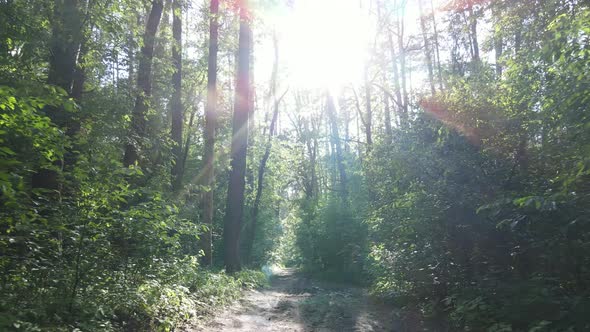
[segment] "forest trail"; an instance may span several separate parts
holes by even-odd
[[[270,287],[260,290],[251,291],[245,294],[244,298],[213,319],[191,330],[207,332],[226,331],[255,331],[259,332],[278,331],[302,331],[306,332],[335,331],[397,331],[394,308],[372,301],[364,289],[344,284],[339,284],[313,280],[291,269],[282,269],[271,277]]]

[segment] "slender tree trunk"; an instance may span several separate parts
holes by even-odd
[[[391,144],[392,143],[393,135],[390,105],[389,100],[389,96],[386,90],[384,88],[383,92],[384,114],[385,139],[385,143],[387,144]],[[385,85],[387,78],[384,70],[383,73],[383,81]]]
[[[311,182],[311,196],[313,199],[317,199],[319,192],[318,188],[319,186],[317,172],[317,157],[319,145],[318,141],[318,137],[319,125],[318,125],[313,134],[312,144],[309,150],[310,158]],[[312,128],[316,128],[314,125]]]
[[[128,80],[128,87],[131,92],[132,83],[132,80],[135,76],[135,44],[133,34],[134,33],[130,32],[127,38],[127,58]],[[132,29],[132,26],[128,27]]]
[[[373,141],[372,136],[372,116],[371,93],[371,83],[368,76],[368,65],[367,63],[364,74],[365,86],[365,103],[366,111],[365,130],[365,134],[367,142],[367,153],[371,151]]]
[[[274,109],[269,131],[268,139],[265,147],[265,151],[259,165],[257,179],[257,185],[256,194],[252,210],[251,219],[251,224],[248,229],[248,233],[246,237],[246,256],[248,261],[251,262],[252,258],[252,250],[255,239],[255,237],[257,226],[257,222],[264,185],[264,175],[266,170],[266,166],[269,159],[272,148],[272,138],[275,134],[275,129],[279,111],[280,98],[274,101]]]
[[[406,51],[404,41],[404,30],[405,26],[403,17],[400,17],[397,22],[399,58],[400,62],[399,74],[399,78],[401,83],[401,90],[402,102],[401,106],[402,110],[401,113],[403,120],[404,125],[408,125],[409,117],[408,113],[409,109],[409,97],[407,87],[406,68]]]
[[[181,176],[185,175],[184,174],[185,169],[186,161],[188,157],[189,149],[191,142],[191,136],[193,135],[187,134],[185,139],[183,152],[182,153],[182,172]],[[190,133],[193,126],[196,113],[196,110],[192,110],[187,127],[187,131]]]
[[[82,96],[83,92],[84,85],[86,81],[86,73],[84,69],[84,58],[88,52],[88,42],[84,39],[81,43],[78,57],[78,61],[74,73],[72,85],[72,90],[70,95],[74,100],[80,100]],[[75,125],[75,128],[69,128],[70,130],[74,130],[70,132],[70,136],[72,136],[79,131],[80,127],[80,123],[78,121]]]
[[[308,201],[317,199],[319,193],[318,189],[319,189],[317,170],[317,155],[319,147],[319,143],[318,138],[321,127],[321,121],[315,121],[308,119],[303,119],[301,139],[304,141],[307,149],[307,155],[309,159],[309,172],[305,172],[306,177],[305,192],[306,198]],[[308,182],[307,175],[311,175]]]
[[[215,135],[217,124],[217,65],[218,43],[218,26],[219,0],[210,0],[209,38],[208,71],[207,96],[207,103],[205,113],[204,166],[203,175],[204,183],[207,189],[203,195],[202,200],[203,222],[208,228],[206,232],[202,236],[202,248],[204,252],[203,261],[205,265],[212,265],[212,231],[214,211],[213,205],[215,174],[214,166],[215,160]]]
[[[403,102],[403,106],[404,116],[406,117],[408,116],[409,98],[407,87],[406,68],[407,70],[406,63],[406,54],[403,35],[403,21],[402,23],[401,32],[398,40],[399,48],[400,54],[399,52],[400,60],[400,73],[401,83]]]
[[[335,153],[336,164],[339,174],[340,194],[343,204],[348,205],[348,196],[347,177],[342,152],[339,133],[338,127],[338,123],[336,114],[336,110],[333,98],[330,94],[327,94],[327,103],[326,107],[328,116],[331,123],[331,136],[334,147]]]
[[[331,126],[332,121],[330,121],[330,112],[326,107],[326,115],[328,118],[324,125],[324,131],[330,139],[325,139],[324,150],[324,155],[329,156],[329,158],[324,169],[324,189],[327,189],[329,182],[332,187],[336,187],[336,175],[333,151],[334,150],[333,143],[333,138],[331,132],[332,129]],[[358,154],[361,155],[361,149],[360,145],[357,145]],[[358,116],[357,119],[357,134],[360,133],[358,122]],[[328,190],[324,190],[324,197],[328,197]]]
[[[81,7],[85,5],[85,0],[66,0],[55,3],[53,15],[51,22],[52,32],[50,43],[49,67],[47,83],[60,87],[71,97],[78,101],[81,95],[81,89],[84,77],[83,69],[78,66],[81,46],[84,42],[84,31],[85,31],[83,14]],[[54,124],[63,129],[68,137],[74,137],[80,127],[79,121],[73,117],[61,107],[46,106],[45,110],[48,116]],[[60,189],[60,181],[57,171],[45,169],[41,169],[32,175],[32,188]],[[74,152],[68,149],[63,160],[56,161],[55,165],[63,169],[68,165],[74,165],[76,158]]]
[[[346,153],[350,153],[350,128],[351,114],[350,109],[347,107],[343,109],[344,113],[344,122],[345,120],[344,127],[344,136],[345,140],[344,145],[344,150]],[[341,105],[343,104],[342,102]]]
[[[126,146],[123,164],[127,167],[134,164],[139,161],[139,149],[143,146],[142,142],[147,134],[147,122],[146,118],[152,91],[152,83],[151,79],[152,69],[152,63],[154,51],[155,38],[163,11],[163,0],[153,0],[144,35],[139,62],[137,83],[138,93],[132,114],[130,135]]]
[[[495,63],[496,75],[498,78],[502,76],[502,72],[503,70],[501,62],[501,58],[503,53],[503,39],[501,34],[498,29],[500,24],[500,15],[499,10],[492,6],[492,15],[494,18],[496,27],[497,27],[493,38],[495,54]]]
[[[474,9],[473,8],[473,4],[470,2],[468,6],[470,35],[471,35],[472,44],[473,50],[473,61],[478,62],[480,61],[480,56],[478,39],[477,32],[477,18],[475,15]]]
[[[273,70],[271,76],[270,96],[273,101],[273,111],[270,123],[267,142],[266,141],[265,151],[258,168],[256,193],[251,215],[251,219],[249,227],[247,229],[245,251],[245,257],[247,262],[252,262],[252,250],[254,243],[256,233],[258,217],[264,184],[264,175],[266,170],[266,166],[272,149],[272,138],[275,134],[279,111],[280,102],[284,95],[278,98],[277,97],[277,87],[279,58],[278,57],[278,41],[276,35],[273,36],[274,52],[274,57]]]
[[[173,190],[176,191],[180,189],[182,180],[181,176],[182,172],[182,148],[183,126],[182,84],[182,9],[180,4],[180,0],[173,0],[172,8],[173,14],[173,40],[172,55],[175,69],[172,78],[172,85],[174,90],[171,102],[171,138],[174,144],[172,149],[173,157],[173,164],[171,172],[172,179],[171,180]]]
[[[407,124],[407,119],[404,104],[404,100],[402,94],[400,79],[400,74],[398,64],[398,57],[396,53],[394,44],[393,39],[391,34],[388,35],[389,47],[392,59],[393,74],[393,78],[395,97],[395,103],[397,107],[400,121],[400,124],[405,127]]]
[[[426,17],[424,14],[422,3],[422,0],[418,0],[419,9],[420,17],[420,23],[421,27],[424,46],[424,53],[425,55],[428,74],[431,92],[432,96],[436,93],[435,89],[434,74],[432,56],[430,43],[426,21]]]
[[[232,273],[241,270],[239,250],[239,241],[244,212],[244,199],[246,164],[248,140],[248,118],[251,105],[250,68],[251,40],[252,36],[249,13],[246,3],[240,2],[240,14],[239,45],[235,99],[232,127],[231,162],[226,213],[224,223],[224,260],[226,271]]]
[[[444,87],[443,88],[443,83],[441,63],[439,46],[439,42],[438,31],[435,12],[434,7],[433,0],[430,0],[431,10],[431,15],[433,27],[435,51],[437,68],[438,79],[439,87],[440,91],[443,91]]]

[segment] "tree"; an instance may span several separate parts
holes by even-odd
[[[426,16],[423,10],[422,0],[419,0],[418,2],[420,14],[420,24],[422,31],[422,35],[424,44],[423,44],[427,67],[431,93],[433,95],[436,93],[435,88],[434,73],[432,57],[432,53],[426,20]]]
[[[87,6],[87,1],[73,0],[63,0],[55,3],[51,20],[51,35],[47,83],[61,88],[70,96],[78,101],[81,96],[82,88],[84,81],[84,74],[78,60],[84,53],[86,23],[84,16],[83,8]],[[46,111],[51,121],[64,130],[67,136],[71,138],[77,133],[80,127],[79,121],[72,113],[67,111],[62,107],[47,106]],[[58,189],[59,184],[58,173],[52,169],[42,169],[33,174],[32,182],[33,188]],[[68,149],[65,154],[63,160],[56,161],[56,167],[63,169],[67,166],[71,166],[75,161],[74,151]]]
[[[371,87],[372,83],[369,78],[369,67],[367,63],[364,73],[365,96],[366,118],[364,121],[365,127],[365,131],[367,148],[367,152],[370,152],[373,142],[373,130],[372,132],[373,113],[371,95]]]
[[[406,51],[404,30],[404,19],[398,16],[388,27],[387,40],[391,58],[392,60],[392,74],[395,96],[394,101],[397,107],[401,125],[405,128],[408,124],[408,110],[409,98],[407,90],[406,71]],[[405,3],[399,4],[401,9],[405,9]],[[394,39],[394,35],[397,36],[397,53],[396,50],[396,44]],[[395,7],[398,5],[397,1],[393,3]]]
[[[145,142],[147,131],[147,122],[148,110],[152,93],[152,82],[151,77],[156,33],[157,33],[164,6],[163,0],[153,0],[151,8],[145,28],[143,39],[143,44],[141,48],[138,70],[137,85],[138,90],[131,118],[131,126],[123,160],[124,167],[128,167],[140,161],[140,157],[139,153],[141,148],[145,147],[144,140]]]
[[[433,0],[430,0],[431,17],[434,35],[433,36],[434,40],[435,52],[435,56],[437,68],[437,72],[439,87],[440,91],[443,91],[444,87],[443,86],[443,82],[441,62],[440,53],[439,38],[439,34],[437,26],[437,22],[434,7]]]
[[[248,138],[248,117],[251,113],[250,106],[251,91],[250,72],[251,42],[252,34],[250,26],[251,17],[246,1],[240,1],[238,6],[240,20],[238,58],[234,108],[232,124],[231,165],[228,188],[226,213],[224,221],[224,262],[227,273],[233,273],[241,270],[239,247],[240,233],[244,215],[244,200],[246,165]]]
[[[215,135],[217,124],[217,64],[218,42],[218,26],[219,0],[210,0],[209,23],[209,46],[208,61],[207,102],[205,112],[204,161],[203,178],[204,184],[207,188],[202,197],[202,206],[203,222],[208,228],[202,236],[202,246],[204,253],[203,261],[207,265],[212,265],[212,229],[214,208],[213,201],[215,171],[214,167],[215,159]]]
[[[347,206],[349,197],[347,176],[343,158],[343,154],[341,146],[338,123],[335,104],[332,96],[328,92],[326,95],[326,112],[329,120],[329,124],[331,129],[330,136],[332,144],[335,148],[334,154],[335,152],[336,165],[339,177],[339,192],[342,203]]]
[[[182,92],[182,11],[181,0],[173,0],[172,8],[173,14],[173,38],[172,51],[174,66],[174,72],[172,78],[172,83],[174,91],[172,96],[171,105],[171,119],[172,123],[171,130],[171,136],[173,143],[172,154],[173,152],[173,165],[171,173],[172,177],[172,187],[174,191],[180,190],[182,179],[182,170],[184,166],[182,159],[183,117]]]
[[[266,141],[264,153],[260,161],[258,168],[256,191],[255,197],[250,218],[250,225],[246,228],[247,232],[245,239],[245,254],[246,260],[250,262],[252,258],[252,250],[254,243],[256,234],[258,218],[264,185],[264,178],[267,165],[271,153],[273,136],[275,135],[277,122],[279,113],[279,107],[282,99],[288,91],[287,89],[281,96],[277,96],[278,65],[279,65],[278,53],[279,51],[276,33],[273,37],[274,49],[274,62],[271,80],[270,97],[272,100],[272,114],[268,130],[268,137]]]

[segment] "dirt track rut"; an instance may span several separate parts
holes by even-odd
[[[195,327],[192,331],[214,332],[219,331],[254,331],[259,332],[282,331],[301,331],[305,332],[336,331],[401,331],[395,319],[395,313],[394,308],[372,301],[363,289],[347,285],[322,282],[312,280],[290,269],[279,270],[271,279],[271,286],[265,289],[248,292],[240,301],[201,326]]]

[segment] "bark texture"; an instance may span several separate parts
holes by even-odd
[[[207,102],[205,112],[204,158],[204,164],[203,175],[204,185],[208,188],[204,193],[202,199],[203,222],[207,225],[208,229],[205,233],[201,235],[202,245],[202,249],[204,253],[203,262],[206,265],[212,265],[212,228],[214,213],[214,192],[215,172],[214,168],[215,156],[215,142],[217,122],[217,84],[218,26],[219,0],[210,0],[209,41],[208,68],[207,95]]]
[[[244,215],[244,200],[246,165],[248,138],[248,119],[251,105],[250,66],[251,40],[252,36],[249,13],[246,5],[243,1],[240,5],[240,19],[238,61],[236,86],[232,127],[231,162],[226,212],[224,223],[224,263],[227,273],[233,273],[241,270],[239,247],[240,233]]]
[[[123,162],[124,166],[127,167],[139,162],[139,150],[144,145],[143,142],[147,133],[147,120],[146,118],[148,110],[150,98],[152,93],[152,83],[151,79],[152,73],[152,64],[154,52],[155,38],[163,11],[163,0],[153,0],[152,5],[147,22],[140,54],[137,83],[138,91],[132,115],[131,124],[131,128],[126,147]]]
[[[180,4],[180,0],[173,0],[172,8],[173,12],[173,40],[172,54],[174,66],[174,72],[172,77],[173,93],[171,104],[171,138],[174,144],[172,149],[173,157],[173,164],[171,172],[172,177],[171,181],[173,190],[176,191],[180,189],[182,180],[181,176],[183,167],[182,160],[183,115],[182,94],[182,9]]]

